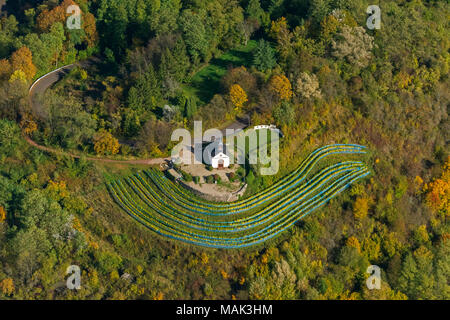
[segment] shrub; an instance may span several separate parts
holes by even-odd
[[[120,145],[117,139],[113,137],[111,133],[106,131],[99,131],[94,138],[94,148],[95,152],[99,155],[104,154],[109,154],[114,155],[118,153],[119,151]]]
[[[183,179],[187,182],[192,182],[193,180],[193,179],[192,175],[188,173],[183,171],[182,173]]]

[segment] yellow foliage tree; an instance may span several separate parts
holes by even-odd
[[[50,180],[46,188],[46,191],[48,191],[50,196],[56,200],[60,200],[69,197],[69,192],[68,192],[66,183],[64,181],[56,182],[52,180]]]
[[[7,279],[3,279],[0,283],[0,287],[2,291],[2,293],[6,295],[10,295],[14,293],[15,289],[14,283],[13,279],[9,278],[5,278]]]
[[[430,239],[429,240],[429,235],[427,230],[426,225],[423,225],[419,226],[415,232],[414,237],[415,235],[415,240],[419,242],[420,243],[427,243]]]
[[[368,213],[369,203],[368,199],[366,198],[364,198],[358,197],[355,202],[353,208],[355,218],[360,219],[362,219],[366,217]]]
[[[287,21],[285,17],[282,17],[275,21],[273,21],[271,22],[270,35],[273,39],[277,39],[279,33],[283,32],[283,30],[288,30]]]
[[[27,81],[27,77],[25,73],[21,70],[16,70],[11,76],[9,80],[10,84],[11,83],[17,80],[22,81],[24,83],[28,82]]]
[[[208,264],[209,260],[209,258],[207,254],[203,252],[201,255],[201,261],[203,265],[204,265]]]
[[[103,154],[109,154],[113,155],[118,153],[119,151],[120,145],[117,139],[113,137],[111,133],[106,131],[100,131],[94,138],[94,149],[96,153],[100,155]]]
[[[152,299],[155,300],[163,300],[164,298],[164,294],[161,292],[160,292]]]
[[[361,249],[360,243],[358,239],[356,237],[352,236],[348,238],[346,244],[349,248],[350,247],[356,248],[359,253],[360,253]]]
[[[118,280],[120,278],[119,275],[118,271],[117,270],[113,270],[110,274],[110,280],[113,281]]]
[[[272,91],[276,93],[281,100],[289,100],[293,95],[292,86],[289,80],[286,76],[282,75],[277,75],[273,77],[272,78],[270,82],[270,88]]]
[[[220,270],[220,272],[222,276],[223,279],[228,279],[228,273],[226,271],[222,270]]]
[[[6,212],[4,208],[0,206],[0,223],[4,222],[6,219]]]
[[[439,179],[436,179],[430,183],[424,185],[424,190],[427,194],[426,195],[426,203],[433,211],[438,212],[442,212],[446,216],[448,216],[450,212],[450,162],[450,156],[444,165],[444,169],[442,175]]]
[[[20,124],[21,128],[22,126],[23,131],[26,135],[30,135],[38,129],[36,122],[33,119],[31,115],[29,115],[29,114],[24,116]]]
[[[246,93],[239,84],[234,84],[230,89],[230,98],[233,104],[236,108],[242,108],[244,105],[248,100],[247,94]]]
[[[12,70],[16,71],[19,70],[23,71],[25,73],[27,80],[31,80],[34,76],[36,73],[36,68],[32,60],[32,54],[29,48],[25,46],[23,46],[12,54],[11,57],[11,62]]]

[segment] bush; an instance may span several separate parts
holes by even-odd
[[[210,184],[214,183],[214,177],[212,176],[207,176],[206,179],[206,183]]]
[[[194,179],[193,180],[195,184],[199,184],[200,180],[200,177],[196,176],[192,178]]]
[[[192,182],[193,180],[193,179],[192,175],[188,173],[183,171],[182,173],[183,179],[187,182]]]

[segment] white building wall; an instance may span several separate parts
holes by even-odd
[[[221,153],[216,156],[212,158],[212,166],[215,170],[216,169],[219,167],[219,161],[222,160],[224,164],[224,168],[228,168],[230,165],[230,158],[226,155],[222,153]]]

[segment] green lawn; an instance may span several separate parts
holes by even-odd
[[[196,95],[203,105],[209,102],[215,94],[219,93],[220,89],[220,80],[226,73],[229,66],[237,67],[242,66],[248,67],[251,65],[253,58],[252,52],[256,47],[258,43],[254,40],[250,40],[246,46],[241,46],[227,52],[218,58],[212,59],[209,64],[197,72],[192,78],[190,83],[184,87],[185,91],[190,95]]]

